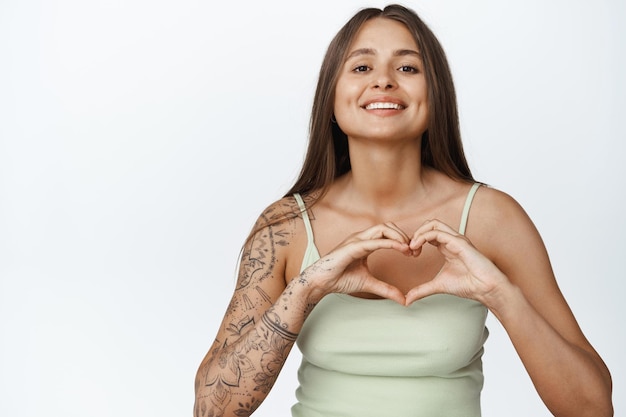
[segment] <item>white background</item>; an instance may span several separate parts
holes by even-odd
[[[191,416],[194,373],[214,337],[234,284],[238,250],[258,213],[290,187],[303,159],[311,101],[322,56],[334,32],[360,7],[385,3],[338,0],[209,2],[197,0],[0,0],[0,416]],[[449,56],[457,87],[466,150],[476,178],[512,194],[527,210],[545,238],[560,284],[584,331],[610,367],[614,377],[616,416],[626,413],[624,263],[626,251],[625,138],[621,117],[626,107],[625,5],[620,0],[588,1],[446,1],[424,0],[404,3],[418,11],[437,34]],[[491,336],[485,348],[484,416],[548,416],[499,324],[490,318]],[[298,357],[294,355],[258,416],[286,416],[292,403]]]

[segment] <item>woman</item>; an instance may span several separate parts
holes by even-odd
[[[359,12],[343,27],[331,43],[323,63],[312,112],[309,149],[299,178],[284,198],[268,207],[258,220],[243,251],[238,282],[214,344],[201,364],[196,380],[195,416],[249,415],[260,405],[272,386],[296,339],[304,357],[299,371],[298,403],[291,408],[293,416],[480,416],[481,365],[487,310],[491,311],[505,327],[541,398],[554,416],[612,416],[611,379],[607,367],[583,335],[558,288],[541,238],[522,208],[508,195],[474,182],[465,159],[460,139],[454,89],[445,56],[435,37],[412,11],[394,4],[382,10],[368,8]]]

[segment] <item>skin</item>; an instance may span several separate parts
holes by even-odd
[[[554,416],[613,416],[610,373],[584,336],[559,289],[540,235],[522,208],[511,197],[495,189],[481,187],[474,198],[465,237],[457,233],[460,215],[470,184],[459,182],[421,165],[420,142],[428,120],[427,96],[420,55],[414,40],[402,24],[386,19],[375,19],[365,23],[350,47],[350,57],[341,70],[336,91],[335,114],[338,123],[348,136],[352,171],[337,179],[309,213],[321,259],[300,274],[300,266],[307,243],[305,229],[295,201],[290,196],[273,204],[259,217],[258,226],[282,216],[286,219],[260,230],[244,248],[237,285],[215,341],[197,372],[194,417],[249,415],[260,405],[272,386],[308,314],[327,293],[343,293],[366,298],[389,298],[405,306],[431,294],[446,293],[480,301],[498,318],[507,331],[541,398]],[[369,102],[380,101],[402,105],[397,109],[373,110],[365,107]]]

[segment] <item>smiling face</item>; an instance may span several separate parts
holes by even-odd
[[[376,18],[365,22],[354,39],[348,51],[347,59],[340,71],[335,92],[334,114],[338,124],[347,136],[353,138],[386,139],[417,139],[424,133],[428,124],[428,111],[427,88],[423,70],[423,63],[415,41],[409,31],[402,23],[386,18]]]

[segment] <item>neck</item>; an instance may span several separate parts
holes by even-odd
[[[387,213],[402,209],[407,204],[414,204],[415,200],[423,198],[426,193],[425,184],[425,177],[427,173],[421,163],[421,141],[399,144],[366,144],[356,141],[350,143],[350,150],[351,172],[346,175],[342,182],[342,192],[345,196],[361,206],[370,208],[373,214]]]

